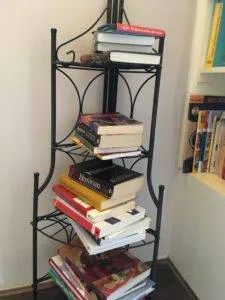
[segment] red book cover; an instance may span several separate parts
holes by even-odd
[[[160,29],[155,28],[143,27],[134,25],[130,25],[121,23],[117,23],[116,26],[116,30],[122,32],[127,32],[137,34],[142,34],[147,36],[160,37],[165,37],[165,31]]]
[[[55,207],[73,220],[79,224],[84,228],[91,233],[97,237],[95,238],[99,238],[100,230],[89,220],[81,214],[74,208],[66,202],[61,199],[54,199],[53,201]]]
[[[74,194],[69,191],[59,184],[57,184],[53,186],[52,189],[55,193],[57,195],[78,211],[85,216],[86,216],[88,211],[93,209],[93,207],[81,200]]]

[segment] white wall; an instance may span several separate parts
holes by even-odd
[[[24,0],[18,1],[6,0],[1,2],[0,18],[1,38],[1,73],[0,77],[1,113],[1,159],[0,238],[0,289],[4,289],[31,283],[32,266],[31,249],[31,227],[29,223],[32,217],[32,201],[33,171],[40,171],[42,182],[49,166],[50,134],[50,28],[55,27],[59,29],[58,40],[63,41],[80,32],[89,24],[93,22],[105,4],[105,0],[61,1],[50,0],[44,1]],[[179,129],[187,75],[186,71],[192,27],[194,0],[172,0],[168,3],[163,0],[128,0],[127,12],[132,23],[165,28],[167,32],[167,37],[160,98],[156,145],[156,150],[153,181],[155,186],[162,183],[166,185],[166,190],[162,226],[162,238],[160,246],[160,257],[168,256],[169,250],[170,228],[170,201],[169,192],[172,186],[172,179],[176,172],[176,163]],[[59,137],[73,124],[74,110],[74,95],[68,83],[58,76],[58,92],[59,103],[58,107]],[[40,236],[39,267],[40,274],[47,270],[47,261],[50,255],[55,254],[56,244]],[[146,87],[136,113],[137,119],[144,119],[146,124],[150,122],[149,115],[145,113],[151,106],[150,89]],[[93,111],[100,106],[101,99],[97,96],[101,93],[102,84],[99,80],[88,95],[86,111]],[[52,207],[49,189],[41,195],[40,206],[40,211],[44,212]],[[69,163],[63,155],[57,155],[57,162],[56,175],[64,171]],[[91,78],[92,74],[85,72],[74,75],[83,89],[87,79]],[[120,82],[122,89],[119,94],[120,102],[117,109],[126,110],[124,102],[128,97]],[[89,47],[90,34],[81,40],[80,52],[86,52]],[[151,212],[154,220],[154,208],[148,204],[147,194],[143,192],[139,201],[144,202]],[[148,248],[138,253],[148,259],[150,252]],[[132,87],[137,88],[137,79],[131,78]],[[148,135],[146,131],[145,136],[145,143],[147,143]],[[145,164],[139,167],[144,170]]]

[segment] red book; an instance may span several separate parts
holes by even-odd
[[[143,27],[134,25],[130,25],[121,23],[116,23],[116,30],[120,32],[130,33],[137,34],[142,34],[148,36],[161,37],[165,37],[165,31],[160,29],[155,28]]]
[[[59,184],[57,184],[53,186],[52,189],[55,193],[57,195],[78,211],[85,216],[86,216],[88,211],[93,209],[94,208],[80,199],[74,194],[69,191]]]
[[[99,238],[100,230],[100,229],[96,227],[93,223],[80,213],[73,207],[66,202],[59,198],[53,200],[54,204],[55,207],[66,215],[73,220],[79,224],[84,228],[91,233],[97,237],[95,238]]]

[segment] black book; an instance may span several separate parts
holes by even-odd
[[[76,164],[70,167],[69,174],[70,177],[78,181],[84,185],[102,194],[106,197],[110,198],[114,198],[123,197],[129,194],[136,194],[141,188],[143,184],[143,174],[137,172],[115,164],[111,161],[102,161],[95,159]]]

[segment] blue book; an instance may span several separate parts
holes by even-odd
[[[219,1],[223,3],[223,6],[221,19],[219,31],[217,41],[215,55],[213,63],[213,67],[218,67],[225,66],[225,0],[224,0]]]

